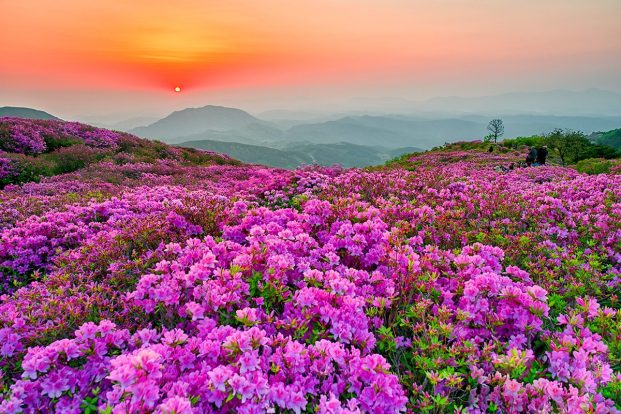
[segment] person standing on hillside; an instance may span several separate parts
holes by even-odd
[[[543,146],[542,148],[537,149],[537,153],[536,160],[537,164],[542,165],[546,165],[546,161],[548,153],[547,146]]]
[[[526,165],[530,167],[534,162],[535,164],[538,154],[538,152],[536,148],[534,147],[530,147],[529,152],[526,158]]]

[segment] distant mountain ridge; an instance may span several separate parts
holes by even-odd
[[[378,145],[389,148],[409,147],[430,148],[450,141],[480,139],[486,134],[486,126],[492,116],[476,114],[456,116],[432,117],[417,115],[350,115],[331,120],[302,122],[292,126],[268,122],[239,109],[209,105],[201,108],[190,108],[175,112],[148,126],[136,128],[129,131],[140,136],[153,139],[161,139],[169,143],[204,140],[235,142],[281,149],[291,143],[330,143],[347,142],[358,145],[374,146]],[[621,128],[621,116],[564,116],[531,114],[507,115],[496,113],[493,117],[500,117],[505,123],[505,136],[522,136],[549,132],[557,128],[581,130],[587,133]]]
[[[352,108],[351,112],[358,110],[383,114],[406,114],[417,113],[434,118],[459,116],[464,114],[495,115],[516,115],[520,114],[590,116],[616,116],[621,115],[621,91],[613,91],[594,88],[579,90],[558,89],[554,90],[509,92],[496,94],[473,96],[440,96],[422,100],[417,100],[394,96],[376,97],[353,97],[347,103],[348,107]]]
[[[23,107],[16,107],[7,106],[3,107],[0,107],[0,117],[12,117],[28,119],[53,120],[61,120],[61,119],[44,111],[31,108]]]
[[[481,136],[486,126],[471,121],[456,119],[444,119],[440,120],[428,119],[422,119],[418,117],[376,116],[362,115],[364,116],[351,116],[332,121],[294,126],[286,131],[286,136],[289,141],[302,141],[328,143],[346,141],[354,144],[371,146],[378,145],[390,148],[413,146],[423,148],[430,148],[445,142],[468,137],[472,138]]]
[[[128,131],[133,134],[141,137],[159,139],[170,140],[181,136],[200,133],[208,130],[223,131],[230,130],[242,127],[252,123],[260,123],[264,122],[244,111],[240,109],[210,105],[198,108],[188,108],[174,112],[167,116],[147,126],[134,128]]]
[[[493,118],[500,118],[504,121],[505,137],[528,136],[550,132],[557,128],[583,131],[588,134],[598,131],[606,131],[621,127],[621,114],[601,116],[571,115],[543,115],[536,112],[554,106],[560,112],[586,112],[585,108],[596,102],[594,107],[615,107],[618,100],[621,112],[621,94],[593,89],[585,91],[549,91],[533,93],[523,92],[485,97],[463,98],[458,97],[436,98],[429,101],[429,105],[439,107],[437,112],[402,114],[355,113],[316,117],[312,114],[298,111],[269,111],[262,114],[273,118],[270,122],[240,109],[211,105],[177,111],[147,126],[135,128],[129,131],[141,137],[162,140],[170,144],[186,144],[228,153],[246,162],[289,168],[294,163],[316,163],[324,164],[339,163],[345,166],[362,166],[383,163],[389,152],[404,148],[429,149],[448,142],[478,140],[485,136],[488,122]],[[279,121],[273,117],[291,117],[291,120]],[[518,107],[524,109],[521,113],[511,113]],[[491,109],[488,114],[482,109]],[[461,111],[472,107],[472,111]]]

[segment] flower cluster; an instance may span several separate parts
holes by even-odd
[[[9,137],[3,137],[2,147],[5,151],[28,154],[36,154],[44,152],[46,149],[46,144],[43,138],[41,129],[36,128],[32,128],[27,124],[19,122],[15,122],[9,128]]]
[[[117,132],[93,127],[75,122],[49,121],[5,117],[0,119],[0,144],[3,150],[10,152],[28,154],[39,154],[47,151],[49,146],[54,147],[59,144],[63,146],[72,143],[83,143],[89,146],[99,148],[116,148],[117,142],[122,134]]]
[[[15,168],[14,168],[12,160],[3,156],[2,157],[2,153],[0,153],[0,182],[5,180],[8,179],[15,174]]]
[[[278,409],[301,413],[310,405],[319,405],[332,398],[331,410],[344,409],[354,412],[396,412],[405,406],[406,399],[384,358],[378,355],[363,356],[358,350],[325,340],[318,341],[313,345],[306,345],[279,335],[271,336],[259,328],[240,330],[227,326],[217,327],[216,321],[205,319],[197,326],[197,336],[190,336],[180,329],[166,330],[160,334],[153,330],[143,329],[132,335],[105,320],[98,325],[87,323],[77,330],[74,339],[63,339],[43,348],[31,348],[23,361],[23,378],[15,383],[11,397],[0,406],[8,412],[20,412],[22,405],[27,407],[26,412],[55,411],[80,413],[86,404],[94,409],[112,408],[112,412],[142,412],[147,411],[177,413],[228,411],[259,413]],[[349,395],[345,402],[335,398],[339,395]],[[326,409],[319,412],[334,412]]]
[[[237,412],[399,413],[404,412],[574,412],[619,413],[621,394],[621,175],[585,175],[566,168],[550,167],[496,171],[495,166],[519,156],[454,150],[417,155],[404,165],[377,169],[303,168],[293,172],[243,165],[184,165],[173,157],[151,162],[131,153],[23,186],[6,186],[0,197],[0,413],[68,412],[162,413]],[[67,134],[79,134],[87,144],[88,129],[66,123]]]

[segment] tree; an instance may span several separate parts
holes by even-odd
[[[497,143],[498,138],[502,136],[504,133],[504,125],[502,120],[500,119],[494,119],[489,122],[487,129],[490,133],[486,138],[490,138],[489,139],[494,141],[494,143]]]
[[[551,133],[546,136],[546,142],[548,146],[557,151],[563,166],[567,165],[569,163],[574,163],[584,158],[587,153],[591,150],[592,145],[584,133],[577,131],[564,131],[560,129],[556,129]]]

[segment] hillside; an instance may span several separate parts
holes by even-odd
[[[364,167],[382,164],[390,159],[403,154],[421,151],[421,149],[413,147],[398,148],[392,149],[379,146],[374,146],[358,145],[347,142],[338,142],[330,144],[316,144],[292,143],[288,144],[286,148],[296,153],[303,154],[311,159],[311,163],[325,166],[338,165],[345,167]]]
[[[286,151],[262,146],[245,144],[236,142],[230,142],[207,140],[198,140],[179,143],[179,147],[186,147],[203,149],[227,154],[232,157],[248,163],[259,164],[276,167],[291,169],[304,164],[311,164],[312,160],[307,154]]]
[[[405,153],[417,152],[423,150],[413,147],[392,149],[376,146],[365,146],[348,143],[323,144],[291,143],[280,145],[280,149],[265,146],[251,145],[237,142],[210,140],[197,140],[178,143],[179,146],[203,149],[227,154],[244,162],[269,166],[292,169],[303,165],[316,164],[326,166],[338,164],[344,167],[362,167],[382,164],[390,159]]]
[[[5,117],[0,119],[0,186],[31,181],[37,181],[41,178],[80,170],[90,166],[114,164],[119,165],[154,165],[163,163],[182,166],[219,164],[238,164],[239,162],[225,155],[188,148],[177,148],[155,141],[141,139],[130,134],[98,128],[79,123],[50,120],[36,120]]]
[[[209,129],[196,134],[183,135],[167,141],[173,144],[177,144],[182,142],[207,140],[210,141],[236,142],[253,145],[268,146],[275,148],[284,143],[284,132],[280,129],[264,123],[251,123],[238,128],[222,131]]]
[[[611,173],[590,176],[563,167],[533,167],[504,172],[495,168],[523,158],[522,149],[490,154],[478,143],[460,143],[425,153],[405,155],[396,163],[371,169],[303,168],[291,171],[231,163],[215,155],[203,165],[185,162],[184,150],[142,140],[117,133],[71,125],[84,146],[112,151],[109,161],[0,191],[0,330],[2,361],[0,412],[68,412],[67,406],[143,413],[146,397],[153,412],[241,412],[245,410],[332,413],[454,412],[459,406],[474,412],[520,412],[516,406],[540,411],[617,413],[620,366],[621,303],[618,292],[621,275],[621,166]],[[41,121],[27,125],[36,130],[66,131],[67,124]],[[145,398],[138,397],[143,382],[150,390]],[[136,163],[140,148],[150,156]]]
[[[616,149],[621,151],[621,128],[605,132],[593,134],[594,139],[597,144],[602,145],[608,146]]]
[[[14,107],[7,106],[3,107],[0,107],[0,118],[5,117],[13,117],[29,119],[54,120],[60,120],[60,119],[48,113],[43,111],[30,108],[20,107]]]

